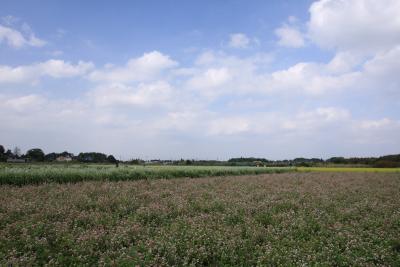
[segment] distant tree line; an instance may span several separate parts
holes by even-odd
[[[396,155],[391,155],[379,157],[355,158],[333,157],[325,160],[320,158],[300,158],[281,160],[269,160],[264,158],[250,157],[231,158],[227,161],[213,160],[197,160],[191,159],[169,160],[165,160],[155,159],[147,161],[139,159],[135,159],[125,162],[132,164],[169,165],[181,165],[204,166],[258,166],[281,167],[289,166],[306,167],[319,166],[342,165],[356,167],[356,166],[383,167],[400,167],[400,154]]]
[[[353,157],[349,158],[341,157],[332,157],[326,160],[318,158],[298,158],[287,160],[269,160],[264,158],[250,157],[231,158],[227,161],[213,160],[197,160],[191,159],[169,160],[154,159],[147,161],[140,159],[132,159],[124,162],[127,164],[144,165],[182,165],[205,166],[291,166],[325,166],[334,165],[379,167],[383,168],[392,167],[400,167],[400,154],[389,155],[378,157]],[[45,154],[42,149],[38,148],[29,149],[25,154],[21,154],[21,150],[18,146],[13,149],[6,149],[0,144],[0,161],[4,162],[11,159],[24,160],[32,162],[72,161],[86,163],[118,163],[119,161],[112,155],[107,155],[103,153],[95,152],[84,152],[80,153],[76,156],[72,153],[65,151],[61,153],[53,153]]]
[[[264,158],[243,157],[239,158],[232,158],[228,160],[228,164],[235,166],[250,166],[255,165],[259,162],[266,166],[300,166],[309,167],[313,166],[336,165],[363,166],[380,167],[400,167],[400,153],[395,155],[389,155],[378,157],[353,157],[349,158],[339,157],[333,157],[325,160],[318,158],[297,158],[290,160],[268,160]]]
[[[24,154],[21,153],[21,149],[19,147],[15,147],[12,151],[10,149],[6,150],[3,145],[0,145],[0,161],[4,162],[8,160],[10,161],[15,160],[20,160],[22,159],[31,162],[45,162],[66,161],[70,161],[90,163],[118,163],[117,159],[112,155],[107,155],[102,153],[94,152],[90,152],[80,153],[76,156],[72,153],[65,151],[61,153],[57,153],[53,152],[51,153],[45,154],[42,149],[38,148],[34,148],[30,149]]]

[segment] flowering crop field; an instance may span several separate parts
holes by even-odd
[[[277,173],[295,171],[295,168],[285,167],[272,167],[268,168],[246,167],[201,166],[149,166],[121,165],[118,169],[113,165],[69,164],[0,164],[0,184],[21,185],[47,183],[52,182],[63,183],[67,183],[85,181],[120,181],[146,179],[155,179],[162,178],[166,179],[184,177],[194,178],[212,176],[241,175],[250,175],[268,173]]]
[[[129,181],[91,181],[71,183],[48,183],[20,186],[0,185],[0,266],[64,265],[181,266],[291,266],[295,265],[354,266],[400,266],[400,173],[287,172],[276,174],[264,174],[248,176],[231,176],[202,178],[156,179]]]

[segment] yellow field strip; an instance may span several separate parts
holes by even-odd
[[[298,166],[297,171],[304,172],[369,172],[396,173],[400,173],[400,168],[372,168],[344,167],[299,167]]]

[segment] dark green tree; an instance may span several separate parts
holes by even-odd
[[[33,161],[37,161],[41,162],[44,161],[45,156],[44,152],[40,149],[39,148],[35,148],[27,151],[26,156],[28,158]]]
[[[116,163],[117,161],[113,155],[109,155],[107,158],[107,161],[111,163]]]
[[[1,144],[0,147],[0,161],[6,161],[7,157],[5,153],[5,149]]]
[[[107,155],[103,154],[104,153],[92,152],[86,152],[84,153],[80,153],[77,158],[80,162],[96,163],[100,163],[108,161],[107,160]]]
[[[10,149],[8,149],[5,153],[6,157],[8,157],[8,158],[13,156],[13,155]]]
[[[59,155],[53,152],[52,153],[46,154],[44,158],[45,161],[49,161],[50,162],[55,161],[58,156]]]

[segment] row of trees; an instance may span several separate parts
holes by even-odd
[[[235,166],[257,166],[261,165],[272,166],[310,166],[333,165],[356,165],[378,167],[400,167],[400,154],[395,155],[388,155],[380,157],[354,157],[350,158],[338,157],[333,157],[326,160],[318,158],[297,158],[290,160],[270,160],[263,158],[248,157],[232,158],[227,161],[203,160],[192,160],[188,159],[174,160],[153,160],[149,163],[156,164],[187,165],[216,165],[220,166],[224,165]],[[34,148],[27,151],[26,154],[22,154],[20,149],[16,146],[13,150],[9,149],[7,150],[0,144],[0,161],[5,161],[8,159],[25,159],[36,162],[50,162],[55,161],[60,157],[69,158],[75,161],[91,163],[116,163],[118,162],[114,156],[96,152],[90,152],[80,153],[76,156],[73,154],[66,151],[59,153],[51,152],[53,153],[45,154],[41,148]],[[145,162],[140,159],[134,159],[125,163],[138,164],[144,164]]]
[[[65,151],[61,153],[57,153],[53,152],[48,154],[45,154],[42,149],[38,148],[29,149],[25,154],[22,154],[20,148],[16,147],[11,151],[10,149],[6,150],[4,146],[0,145],[0,161],[7,161],[7,159],[25,159],[34,162],[51,162],[55,161],[62,156],[65,159],[70,159],[75,161],[93,163],[117,163],[117,161],[113,155],[108,155],[101,153],[95,152],[91,152],[79,153],[77,157],[72,153]]]
[[[395,155],[389,155],[378,157],[354,157],[350,158],[338,157],[333,157],[325,160],[317,158],[297,158],[290,160],[278,160],[274,161],[263,158],[244,157],[238,158],[233,158],[227,161],[230,165],[241,166],[250,166],[256,164],[258,161],[267,166],[310,166],[333,165],[354,165],[377,167],[400,167],[400,153]]]

